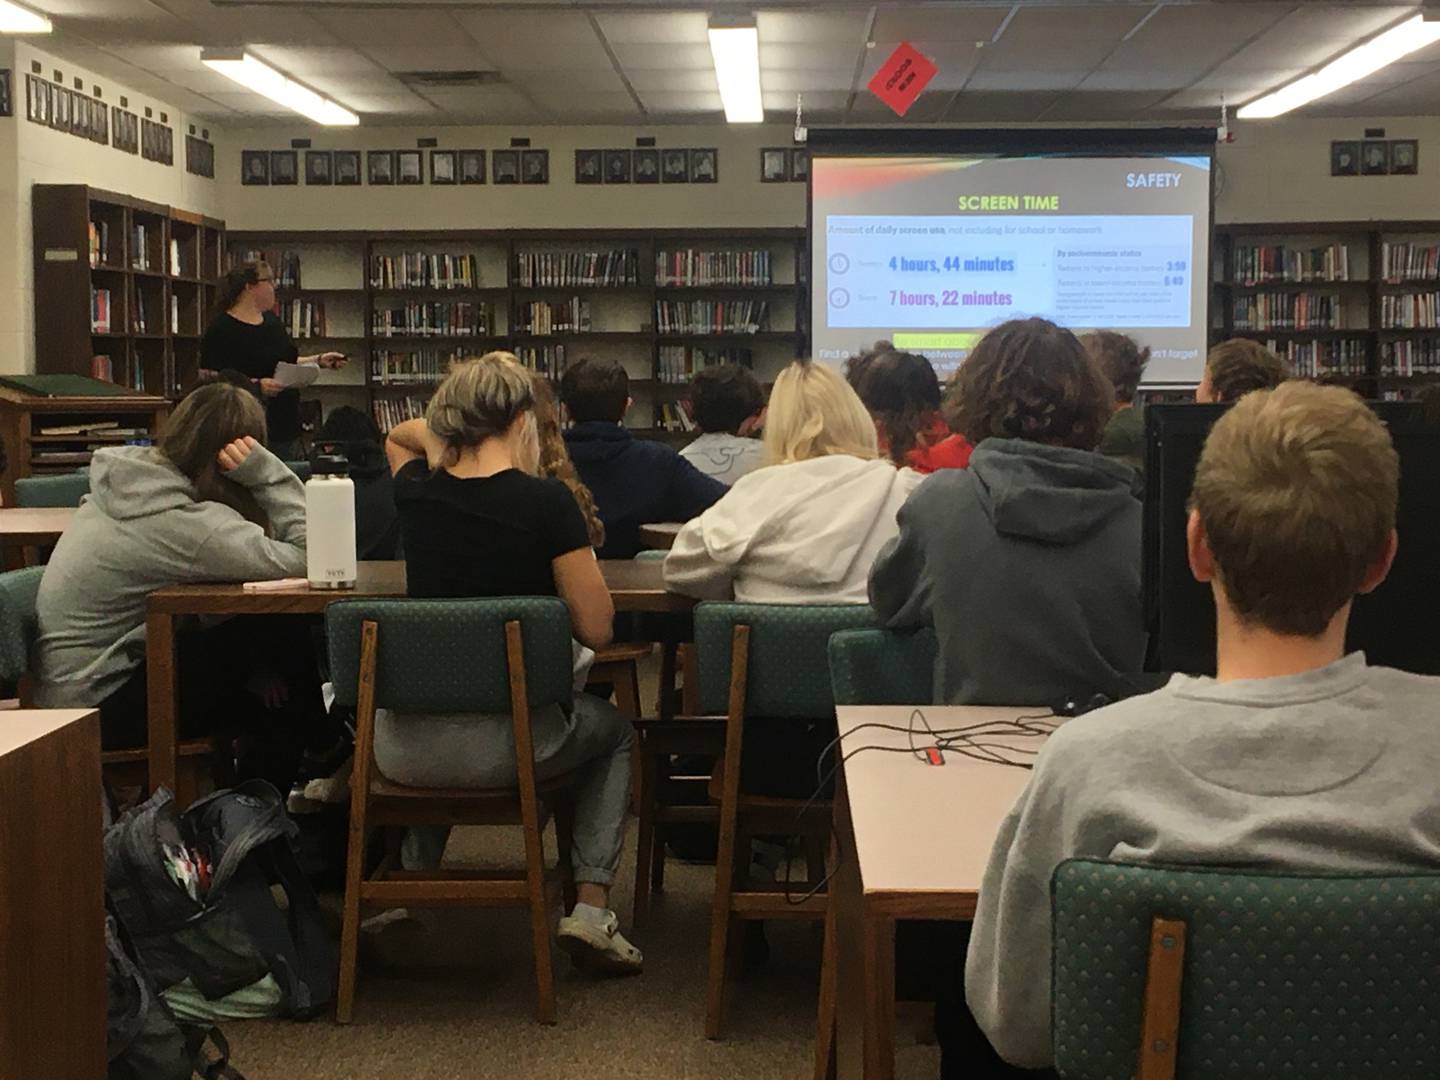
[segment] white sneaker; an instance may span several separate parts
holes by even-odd
[[[560,945],[570,954],[576,966],[617,974],[636,974],[642,970],[643,958],[641,951],[626,939],[618,930],[618,918],[613,911],[607,910],[599,923],[573,914],[560,919],[557,935]]]

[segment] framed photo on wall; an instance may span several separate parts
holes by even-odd
[[[298,183],[298,156],[296,150],[283,150],[271,152],[271,170],[270,181],[272,185],[294,186]]]
[[[329,151],[321,151],[307,150],[305,154],[305,185],[328,186],[333,183],[333,154]]]
[[[388,186],[394,184],[395,164],[395,151],[375,151],[367,151],[367,175],[368,183],[373,186]]]
[[[269,185],[269,155],[267,151],[245,150],[242,154],[242,185],[251,186]]]
[[[1367,140],[1361,143],[1361,166],[1360,170],[1362,175],[1386,175],[1389,171],[1389,144],[1383,140]]]
[[[397,182],[401,185],[418,185],[424,183],[422,153],[418,150],[397,152]]]
[[[71,121],[71,112],[72,98],[70,92],[63,87],[55,86],[52,92],[52,99],[54,103],[51,119],[51,127],[60,131],[68,131]]]
[[[580,149],[575,151],[575,184],[600,184],[602,180],[602,151],[597,149]]]
[[[604,155],[604,165],[605,171],[604,180],[605,184],[627,184],[631,182],[632,172],[631,153],[627,150],[605,150]]]
[[[661,152],[662,172],[662,183],[689,183],[689,155],[686,149],[666,149]]]
[[[0,73],[0,117],[9,117],[13,115],[12,73],[10,69],[2,69]]]
[[[430,183],[436,185],[454,185],[457,181],[457,158],[456,151],[450,150],[430,150]]]
[[[633,168],[633,182],[637,184],[655,184],[660,182],[660,155],[658,149],[652,148],[637,148],[632,152]]]
[[[548,150],[540,149],[526,149],[521,151],[521,179],[523,184],[549,184],[548,155]]]
[[[718,152],[715,148],[690,149],[690,183],[716,183],[718,179]]]
[[[486,150],[463,150],[458,152],[459,164],[459,183],[464,185],[486,184]]]
[[[357,186],[361,184],[360,163],[360,152],[355,150],[338,150],[333,152],[333,165],[334,185],[339,186]]]
[[[761,163],[760,176],[761,182],[768,183],[786,182],[789,178],[789,151],[784,148],[765,148],[760,151]]]
[[[792,181],[808,182],[810,159],[808,148],[798,147],[790,150],[790,177]]]
[[[506,150],[495,150],[492,155],[493,178],[494,184],[516,184],[520,183],[519,168],[519,151],[512,149]]]
[[[1390,175],[1416,175],[1418,171],[1418,141],[1411,139],[1390,141],[1389,149]]]

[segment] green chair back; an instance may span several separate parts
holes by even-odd
[[[31,654],[37,634],[36,603],[44,567],[37,566],[0,573],[0,682],[14,684],[29,671]]]
[[[1152,920],[1157,916],[1186,923],[1176,1077],[1180,1080],[1268,1080],[1287,1076],[1309,1080],[1434,1080],[1440,1069],[1440,875],[1288,875],[1215,869],[1142,866],[1078,859],[1062,863],[1053,876],[1052,1037],[1057,1069],[1066,1080],[1129,1080],[1136,1074]]]
[[[828,647],[829,668],[836,705],[919,705],[932,703],[937,642],[933,630],[928,627],[911,633],[876,628],[843,630],[831,636]]]
[[[699,668],[700,707],[709,716],[727,712],[733,631],[738,624],[751,627],[745,714],[764,717],[813,719],[833,716],[835,704],[826,650],[831,636],[837,631],[874,625],[874,613],[868,605],[787,605],[710,602],[697,605],[694,616]]]
[[[312,473],[312,467],[310,461],[306,460],[287,460],[283,463],[294,472],[302,482],[307,481],[310,477]]]
[[[16,504],[20,507],[54,508],[77,507],[90,490],[90,479],[88,471],[63,474],[21,478],[16,480]]]
[[[655,549],[647,549],[639,552],[633,557],[635,561],[660,561],[664,559],[668,553],[667,551]]]
[[[353,706],[357,704],[362,624],[373,619],[379,626],[375,705],[405,712],[438,714],[476,712],[509,715],[510,705],[505,629],[507,621],[520,620],[525,655],[528,697],[532,708],[551,703],[569,703],[573,696],[571,632],[568,608],[555,597],[507,597],[490,599],[392,600],[355,599],[333,603],[326,609],[326,627],[331,675],[338,704]]]

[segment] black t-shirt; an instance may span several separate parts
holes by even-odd
[[[432,473],[424,459],[406,464],[395,476],[395,501],[399,511],[409,594],[413,597],[479,597],[525,595],[557,595],[551,564],[554,558],[590,546],[585,520],[570,490],[559,480],[534,477],[513,468],[488,477],[459,479],[442,469]]]
[[[273,377],[278,361],[296,362],[299,350],[278,317],[267,311],[259,325],[248,324],[223,311],[208,327],[201,344],[201,366],[215,370],[233,369],[253,379]],[[297,440],[301,433],[299,390],[287,390],[272,398],[265,398],[270,440],[277,443]]]

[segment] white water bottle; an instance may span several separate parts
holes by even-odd
[[[341,454],[321,454],[314,459],[311,476],[306,483],[307,575],[311,587],[335,589],[354,588],[357,578],[357,563],[354,483],[348,476],[349,461]]]

